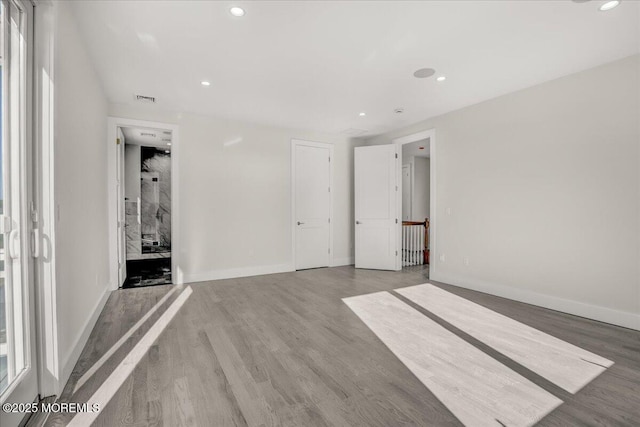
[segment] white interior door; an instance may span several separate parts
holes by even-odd
[[[125,147],[125,141],[124,136],[120,128],[118,128],[118,138],[116,142],[117,146],[116,155],[116,173],[117,185],[116,189],[117,197],[117,214],[118,218],[117,225],[117,238],[118,260],[118,272],[119,286],[123,285],[127,275],[126,268],[126,240],[125,217],[124,165]]]
[[[362,268],[386,270],[401,270],[399,254],[400,243],[401,185],[400,173],[401,157],[400,145],[393,145],[355,147],[355,268]]]
[[[294,212],[295,266],[296,270],[323,267],[330,266],[330,256],[331,234],[330,229],[331,207],[331,146],[328,144],[314,143],[294,140],[292,149],[294,168]]]

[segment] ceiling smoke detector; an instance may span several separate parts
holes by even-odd
[[[399,107],[395,109],[394,108],[394,113],[398,114],[402,114],[404,112],[404,108],[400,107]]]

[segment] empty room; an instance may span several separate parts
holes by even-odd
[[[382,426],[640,426],[640,2],[631,0],[373,1],[0,0],[0,427],[63,426]]]

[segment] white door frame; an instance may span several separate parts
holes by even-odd
[[[108,117],[108,137],[107,141],[108,151],[108,193],[109,249],[110,288],[115,291],[122,285],[119,281],[118,274],[117,229],[118,214],[117,209],[117,188],[116,165],[117,145],[116,147],[117,131],[118,127],[133,127],[157,130],[172,130],[171,163],[171,255],[172,283],[177,284],[182,284],[184,280],[183,273],[180,268],[179,255],[180,232],[179,227],[179,172],[178,163],[180,146],[179,139],[179,125],[115,117]]]
[[[317,142],[298,139],[291,139],[291,185],[290,189],[291,193],[291,226],[292,270],[296,271],[296,239],[297,227],[295,223],[296,219],[295,176],[295,170],[296,163],[295,148],[299,145],[321,148],[329,148],[329,161],[330,167],[329,171],[330,189],[330,202],[329,241],[329,267],[334,266],[334,250],[333,239],[334,217],[333,207],[334,181],[333,165],[334,163],[334,145],[330,143]]]
[[[436,147],[436,130],[434,128],[397,138],[393,139],[392,143],[401,145],[413,143],[428,138],[430,143],[430,211],[430,232],[429,239],[430,255],[429,274],[430,278],[434,278],[437,269],[435,259],[437,255],[437,225],[436,216],[437,212],[436,205],[437,200],[436,193],[436,170],[437,166]]]

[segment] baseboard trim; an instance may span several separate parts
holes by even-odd
[[[336,267],[341,266],[352,265],[356,262],[354,257],[346,257],[344,258],[336,258],[332,260],[330,267]]]
[[[200,273],[183,273],[183,283],[191,283],[236,278],[247,277],[295,271],[291,264],[281,264],[279,265],[272,265],[248,267],[220,270],[216,270]]]
[[[573,300],[570,300],[502,285],[475,280],[464,279],[444,274],[435,274],[431,273],[430,280],[436,281],[505,298],[561,312],[586,318],[635,330],[640,330],[640,314],[616,310],[605,307],[593,305]]]
[[[60,370],[60,377],[58,381],[57,391],[57,395],[61,394],[82,352],[97,321],[111,293],[110,285],[106,285],[103,293],[94,308],[91,315],[84,325],[81,332],[76,339]]]

